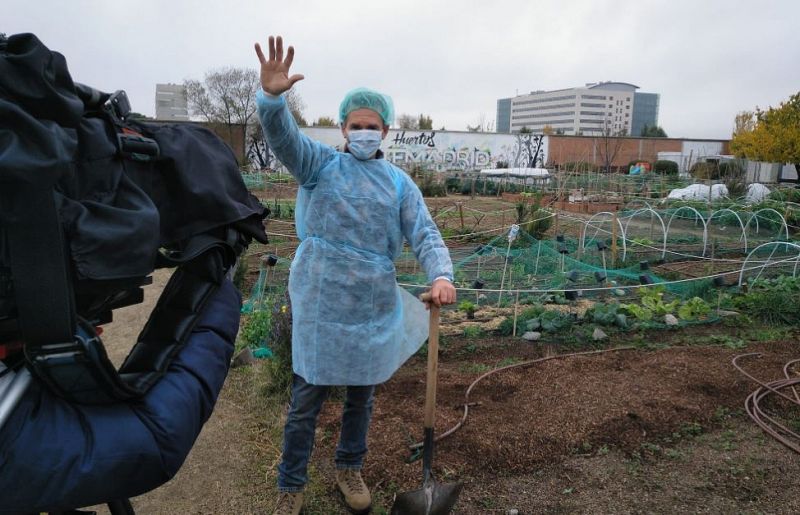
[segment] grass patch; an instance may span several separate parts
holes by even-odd
[[[493,368],[488,365],[481,363],[466,363],[459,366],[459,372],[467,374],[481,374],[487,372]]]

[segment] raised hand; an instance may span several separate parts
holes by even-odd
[[[298,81],[305,77],[301,74],[296,74],[289,77],[289,70],[292,64],[294,56],[294,48],[289,46],[284,60],[283,40],[281,36],[274,37],[270,36],[268,39],[269,51],[269,59],[266,59],[259,43],[255,43],[255,50],[261,64],[260,77],[262,89],[266,92],[276,96],[288,90]]]

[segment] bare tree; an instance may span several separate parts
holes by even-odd
[[[599,155],[602,164],[606,173],[610,173],[612,164],[618,155],[624,143],[625,130],[621,131],[613,132],[608,120],[605,120],[604,125],[600,136],[594,138],[594,145]]]
[[[270,153],[269,148],[264,137],[262,128],[259,122],[250,126],[248,132],[246,153],[250,163],[260,170],[264,170],[270,167],[272,156]]]
[[[242,149],[246,149],[247,126],[256,111],[254,94],[259,86],[259,77],[256,71],[251,69],[229,67],[213,70],[206,73],[203,82],[191,79],[184,81],[185,92],[189,108],[194,116],[198,116],[208,122],[221,125],[227,129],[229,141],[233,141],[234,128],[238,126],[242,127]]]
[[[397,124],[400,129],[411,130],[415,130],[419,129],[419,119],[412,115],[406,114],[402,114],[397,117]]]
[[[420,113],[418,121],[418,128],[421,130],[432,130],[433,123],[431,117]]]
[[[298,126],[309,126],[303,115],[306,105],[298,93],[292,88],[284,93],[283,95],[288,107]]]
[[[334,119],[330,117],[324,116],[318,118],[318,119],[314,124],[315,126],[324,127],[335,127],[336,123]]]

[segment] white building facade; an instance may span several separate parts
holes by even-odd
[[[638,85],[620,82],[601,82],[587,85],[583,87],[549,91],[534,91],[529,94],[498,100],[498,130],[507,127],[511,133],[519,132],[523,127],[529,129],[535,134],[542,134],[547,126],[555,133],[571,135],[595,135],[602,134],[639,136],[633,133],[636,95],[648,95],[650,100],[646,118],[642,123],[657,125],[657,94],[637,94]],[[656,97],[656,110],[652,109],[652,96]],[[500,109],[501,105],[506,107],[510,104],[510,109]],[[644,118],[639,114],[637,122]]]
[[[185,93],[185,89],[183,85],[169,84],[156,84],[156,94],[155,117],[157,120],[172,121],[189,121],[188,105]]]

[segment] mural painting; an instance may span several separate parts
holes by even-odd
[[[479,170],[489,168],[516,167],[531,168],[542,167],[546,161],[547,138],[541,135],[527,134],[510,134],[440,131],[425,131],[392,129],[384,140],[381,148],[387,160],[406,170],[417,169],[440,172],[459,172]],[[248,155],[252,168],[257,170],[268,168],[275,158],[261,138],[254,135],[249,141]],[[300,129],[309,137],[340,150],[345,143],[339,128],[310,127]]]

